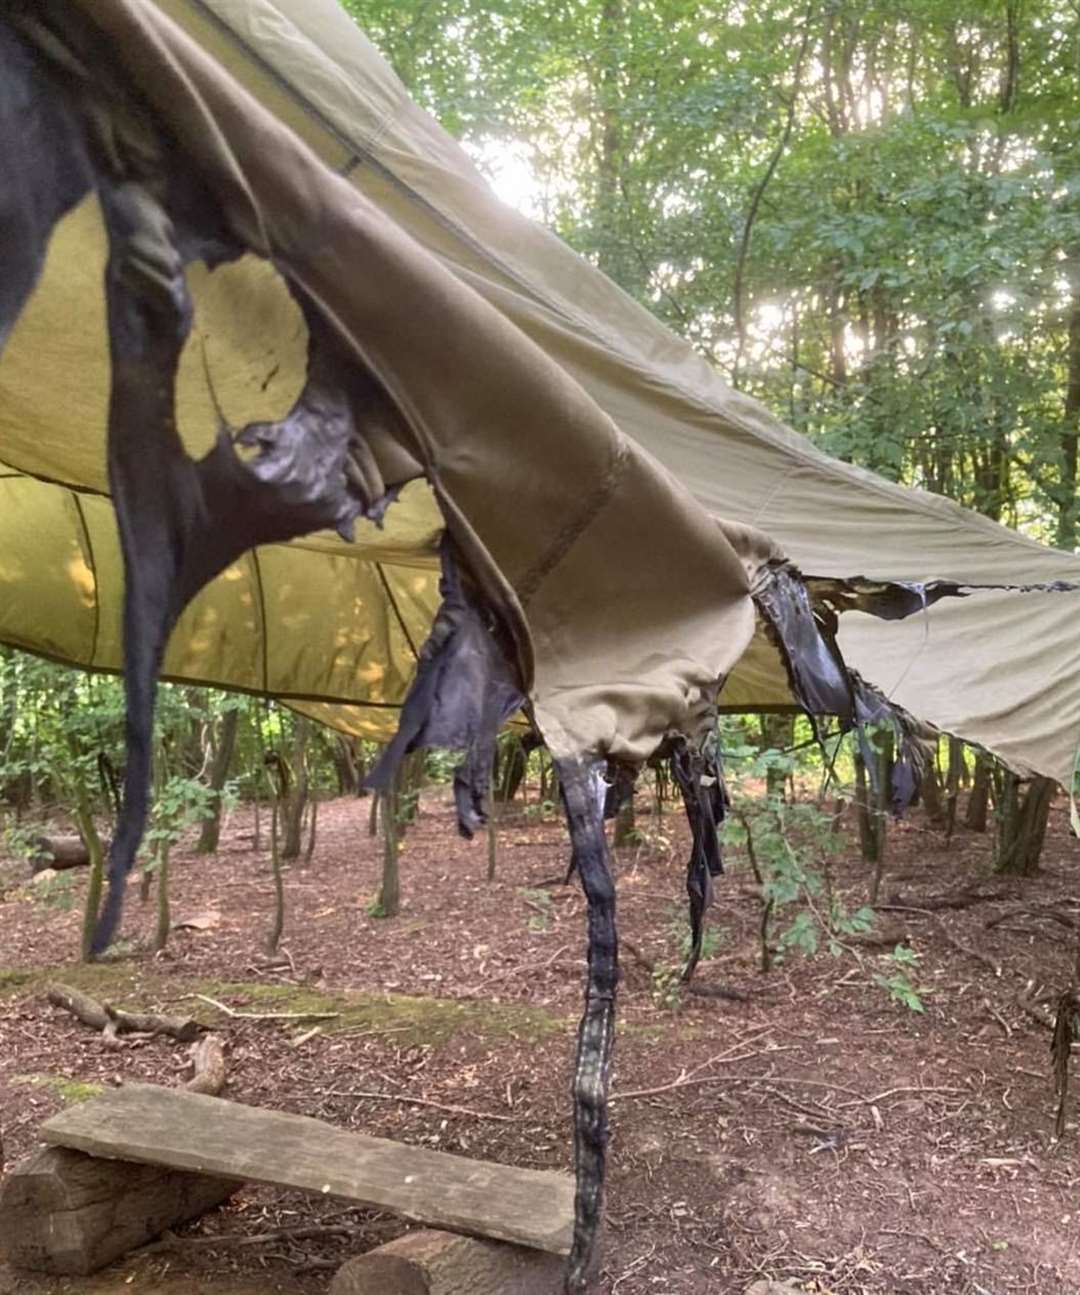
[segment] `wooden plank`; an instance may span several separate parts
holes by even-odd
[[[68,1108],[42,1125],[43,1140],[101,1157],[156,1164],[197,1173],[301,1189],[381,1208],[436,1228],[493,1238],[557,1254],[569,1253],[573,1227],[573,1182],[567,1175],[484,1162],[342,1130],[311,1118],[258,1108],[180,1090],[132,1084]]]

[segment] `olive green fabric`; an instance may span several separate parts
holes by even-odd
[[[791,701],[777,654],[755,629],[749,593],[757,565],[780,546],[809,574],[1010,583],[1080,579],[1080,564],[929,495],[901,489],[821,455],[755,403],[730,391],[703,360],[552,236],[499,203],[452,140],[409,99],[389,68],[332,0],[82,0],[83,9],[110,34],[133,76],[210,178],[236,228],[305,286],[382,380],[409,421],[409,445],[373,445],[386,480],[408,463],[424,468],[435,488],[412,484],[380,530],[364,523],[354,547],[328,536],[260,550],[225,573],[189,608],[169,650],[166,674],[308,700],[322,718],[374,735],[386,734],[437,600],[435,553],[442,512],[486,590],[507,615],[545,732],[556,747],[641,757],[664,730],[698,726],[722,677],[726,705],[768,705]],[[105,489],[103,443],[108,382],[101,283],[105,244],[93,199],[57,228],[43,280],[0,360],[0,461],[15,471],[0,480],[0,639],[101,669],[119,667],[120,562]],[[1080,727],[1080,664],[1074,596],[994,594],[943,603],[903,624],[846,615],[841,641],[850,662],[915,715],[997,750],[1014,764],[1069,781]],[[249,256],[237,265],[189,271],[197,315],[177,391],[181,432],[193,454],[210,444],[217,401],[232,423],[282,416],[303,383],[305,331],[280,278],[267,263]]]

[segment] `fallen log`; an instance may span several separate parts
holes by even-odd
[[[504,1243],[487,1241],[434,1230],[424,1230],[409,1234],[346,1262],[333,1278],[329,1295],[502,1295],[511,1291],[516,1295],[558,1295],[563,1289],[564,1260],[557,1256]]]
[[[129,1033],[165,1034],[184,1043],[194,1043],[203,1027],[192,1018],[178,1018],[152,1013],[138,1013],[116,1008],[110,1004],[100,1002],[80,990],[61,984],[54,984],[47,989],[47,998],[50,1003],[72,1013],[81,1021],[92,1028],[102,1031],[107,1041],[114,1041],[118,1034]]]
[[[991,929],[1016,919],[1025,917],[1050,921],[1073,931],[1080,929],[1080,925],[1075,916],[1047,905],[1017,905],[987,920],[984,924],[984,929]]]
[[[958,888],[952,891],[934,895],[919,895],[900,892],[893,893],[883,902],[873,905],[877,912],[902,912],[912,909],[927,911],[954,910],[975,906],[980,904],[1001,902],[1016,899],[1016,888],[1011,883],[1003,886],[990,885]]]
[[[48,869],[60,871],[89,865],[89,855],[87,847],[80,836],[57,836],[37,835],[30,840],[33,851],[30,860],[32,872],[36,873]]]
[[[189,1052],[191,1056],[194,1069],[193,1077],[183,1085],[189,1091],[210,1096],[218,1096],[226,1085],[226,1068],[223,1042],[220,1036],[208,1034],[190,1046]]]

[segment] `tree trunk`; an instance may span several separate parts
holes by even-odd
[[[486,878],[490,882],[495,879],[497,867],[497,823],[499,799],[495,794],[495,769],[493,767],[491,789],[489,793],[487,815],[487,869]]]
[[[171,914],[169,896],[169,867],[170,843],[163,838],[158,844],[157,891],[157,911],[155,929],[152,945],[153,952],[159,952],[166,947],[171,927]]]
[[[886,855],[887,827],[893,766],[895,751],[895,739],[891,729],[882,729],[877,736],[878,782],[875,804],[875,827],[877,839],[874,862],[874,870],[870,890],[870,902],[873,906],[878,902]]]
[[[338,791],[341,796],[356,794],[359,780],[353,755],[351,739],[340,734],[333,743],[331,754],[338,782]]]
[[[81,946],[81,959],[85,962],[91,960],[91,947],[102,895],[104,874],[104,849],[89,809],[89,800],[81,794],[76,809],[77,824],[89,857],[90,869],[88,888],[85,902]]]
[[[1075,549],[1077,537],[1077,479],[1080,450],[1078,443],[1078,422],[1080,418],[1080,264],[1075,256],[1070,258],[1069,275],[1073,284],[1072,301],[1068,322],[1068,360],[1061,440],[1062,459],[1056,542],[1059,547],[1068,550]]]
[[[283,933],[285,917],[285,897],[281,853],[279,843],[279,825],[281,798],[276,798],[273,803],[271,818],[271,865],[274,890],[274,911],[271,928],[267,937],[266,948],[268,954],[273,955],[276,951]]]
[[[604,0],[600,16],[601,34],[599,57],[600,76],[596,94],[600,132],[599,148],[596,163],[596,181],[595,216],[597,240],[597,264],[600,270],[628,290],[632,289],[633,264],[621,238],[622,174],[621,86],[625,17],[622,0]]]
[[[495,799],[505,803],[512,802],[520,787],[525,775],[528,756],[523,744],[519,738],[513,736],[499,744],[494,767],[492,785]]]
[[[762,752],[770,750],[784,751],[794,745],[795,716],[791,714],[762,714],[760,718],[760,748]],[[771,798],[785,799],[787,772],[783,767],[769,767],[766,772],[767,795]]]
[[[636,829],[634,788],[632,786],[630,792],[616,813],[614,824],[613,845],[615,849],[633,846],[636,842]]]
[[[863,860],[874,865],[874,872],[871,883],[871,903],[876,902],[883,871],[887,833],[887,817],[890,795],[894,740],[891,732],[880,730],[869,734],[868,740],[876,765],[875,778],[870,777],[861,750],[857,747],[854,756],[860,847]]]
[[[995,779],[995,803],[996,831],[994,857],[995,872],[1028,876],[1038,873],[1050,807],[1058,786],[1053,780],[1034,775],[1023,794],[1021,778],[1006,769],[1000,769]]]
[[[395,917],[400,910],[399,835],[399,818],[401,769],[399,768],[389,790],[379,795],[383,833],[383,869],[378,891],[369,909],[371,915],[377,917]]]
[[[951,840],[955,826],[962,769],[964,765],[963,742],[951,735],[948,740],[948,764],[946,780],[946,805],[945,840],[947,845]]]
[[[239,709],[233,708],[224,712],[210,773],[209,788],[214,793],[211,815],[203,820],[196,849],[198,853],[211,854],[216,852],[219,842],[223,804],[222,794],[232,761],[238,728]]]
[[[942,801],[942,792],[937,762],[937,752],[935,747],[932,759],[923,776],[920,787],[921,798],[930,826],[939,828],[945,825],[945,813]]]
[[[310,864],[316,847],[316,840],[318,809],[318,796],[313,794],[310,800],[310,809],[308,841],[304,858],[305,865]]]
[[[857,819],[861,856],[864,862],[875,862],[876,840],[873,822],[873,811],[869,791],[869,783],[865,761],[860,750],[856,749],[853,759],[855,776]]]
[[[276,951],[284,930],[285,916],[285,897],[280,839],[280,826],[283,806],[287,798],[289,782],[287,764],[279,752],[271,751],[264,755],[263,764],[270,789],[271,821],[270,829],[271,847],[271,867],[274,890],[274,913],[266,944],[267,952],[272,956]]]
[[[980,751],[976,756],[972,786],[967,805],[965,816],[965,826],[972,831],[985,832],[987,827],[990,786],[990,757]]]
[[[303,817],[308,791],[306,748],[310,730],[310,722],[305,716],[295,716],[292,747],[290,754],[290,766],[291,780],[281,805],[281,817],[282,839],[281,856],[284,861],[299,858],[302,849]]]

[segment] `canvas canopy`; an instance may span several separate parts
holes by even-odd
[[[633,750],[663,717],[704,702],[707,679],[730,672],[722,700],[733,709],[791,702],[780,657],[753,625],[747,595],[757,538],[707,525],[707,516],[760,528],[810,574],[1014,584],[1080,580],[1080,563],[947,503],[826,458],[751,401],[732,392],[703,360],[547,232],[499,203],[456,144],[410,100],[391,71],[333,0],[150,0],[106,9],[159,10],[385,218],[387,231],[369,220],[370,256],[337,268],[368,286],[371,323],[379,331],[379,289],[396,296],[378,342],[378,368],[407,404],[420,387],[418,423],[440,427],[451,499],[464,500],[465,526],[498,536],[495,565],[514,592],[537,555],[515,549],[515,536],[547,530],[560,577],[531,608],[532,651],[543,673],[552,726],[589,714],[589,736]],[[122,568],[104,467],[109,375],[102,283],[107,247],[99,209],[88,199],[66,214],[53,235],[40,281],[0,355],[0,599],[0,639],[95,669],[121,667]],[[379,527],[361,521],[355,545],[328,533],[259,549],[230,566],[185,612],[166,657],[166,676],[283,696],[354,732],[387,736],[438,602],[437,542],[444,522],[430,488],[413,481]],[[993,749],[1017,766],[1070,781],[1080,727],[1080,661],[1073,596],[996,592],[941,603],[908,621],[883,622],[855,613],[845,616],[840,639],[848,661],[918,717]],[[182,359],[178,384],[178,429],[192,455],[210,449],[221,412],[233,423],[284,417],[304,385],[307,340],[295,305],[264,262],[248,257],[231,265],[188,269],[197,322]],[[422,286],[440,305],[420,347],[405,331],[389,261],[412,266],[402,229],[464,288],[458,296],[432,268]],[[583,489],[601,490],[616,459],[625,513],[618,525],[578,547],[572,524]],[[275,232],[294,247],[326,235],[317,224]],[[637,649],[640,622],[665,644],[664,660]],[[460,316],[471,324],[459,338],[452,323]],[[677,674],[682,696],[664,695]],[[478,419],[489,439],[469,437]],[[536,345],[519,348],[514,329]]]

